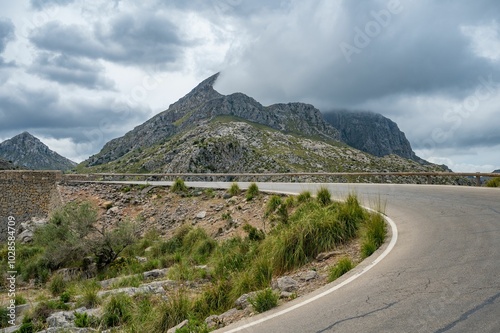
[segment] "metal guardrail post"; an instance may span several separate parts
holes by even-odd
[[[480,175],[476,175],[476,186],[481,186],[481,177]]]

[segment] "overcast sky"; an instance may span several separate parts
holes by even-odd
[[[299,101],[315,104],[322,112],[334,109],[369,110],[378,112],[394,120],[405,133],[418,155],[433,162],[446,164],[455,171],[491,171],[500,167],[500,0],[359,0],[355,1],[341,0],[156,0],[24,0],[16,1],[0,0],[0,141],[28,130],[59,153],[78,162],[99,151],[106,142],[125,133],[166,108],[188,92],[200,81],[218,71],[222,72],[215,89],[224,94],[241,91],[265,104]]]

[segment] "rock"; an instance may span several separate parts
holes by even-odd
[[[280,299],[289,299],[293,298],[293,297],[295,294],[291,292],[282,291],[280,294]]]
[[[109,209],[108,209],[107,213],[110,214],[118,215],[116,214],[118,214],[120,209],[118,208],[120,207],[113,207]]]
[[[135,258],[139,263],[143,263],[147,262],[147,258],[145,257],[136,256]]]
[[[181,322],[181,323],[174,327],[170,328],[167,332],[168,333],[175,333],[177,330],[182,328],[188,325],[188,320],[185,320]]]
[[[299,285],[297,281],[292,278],[288,276],[283,276],[283,277],[277,279],[277,287],[280,291],[291,292],[297,290]]]
[[[235,307],[240,310],[244,310],[245,309],[250,305],[249,298],[251,298],[255,296],[256,292],[252,292],[250,293],[241,295],[234,303]]]
[[[207,212],[206,211],[203,211],[199,212],[196,216],[197,219],[202,219],[206,217]]]
[[[146,272],[143,273],[144,280],[145,279],[153,279],[160,278],[166,276],[168,269],[166,268],[162,269],[157,269]]]
[[[228,193],[224,193],[222,198],[226,200],[231,198],[233,197],[232,195]]]
[[[307,282],[316,279],[318,277],[318,273],[317,272],[313,270],[310,270],[306,272],[301,274],[300,279]]]
[[[30,230],[24,230],[17,236],[17,240],[24,244],[29,243],[33,241],[34,232]]]
[[[207,328],[210,330],[216,329],[220,328],[224,326],[222,321],[220,320],[219,316],[215,315],[211,315],[205,319],[205,323],[207,324]]]

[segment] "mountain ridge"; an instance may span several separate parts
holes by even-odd
[[[25,131],[5,141],[0,143],[0,157],[10,162],[14,165],[18,167],[37,170],[61,170],[65,171],[74,168],[77,164],[53,151],[36,137]]]
[[[191,127],[204,123],[217,116],[228,115],[239,117],[282,131],[313,136],[320,136],[327,140],[338,141],[341,133],[323,119],[321,112],[310,104],[298,103],[276,104],[265,107],[253,98],[241,93],[236,93],[225,96],[218,92],[212,87],[220,73],[217,73],[201,82],[185,96],[170,105],[168,109],[156,115],[119,138],[114,139],[107,143],[99,153],[82,162],[89,166],[95,166],[115,160],[136,149],[144,149],[160,143],[166,139]]]

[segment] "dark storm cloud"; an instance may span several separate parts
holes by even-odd
[[[71,57],[67,55],[56,55],[45,52],[41,52],[35,59],[33,63],[30,67],[31,72],[43,78],[57,82],[61,84],[72,84],[90,89],[104,89],[106,90],[113,89],[114,85],[112,81],[108,79],[103,75],[104,67],[93,61]]]
[[[174,62],[182,56],[182,47],[188,44],[179,38],[177,29],[166,16],[159,13],[151,13],[150,17],[139,13],[137,15],[127,14],[121,14],[111,20],[108,25],[96,23],[91,31],[86,26],[72,25],[66,25],[56,22],[51,22],[34,31],[30,37],[30,41],[39,49],[75,56],[79,56],[94,59],[102,59],[127,65],[153,65],[157,66]]]
[[[15,37],[14,33],[15,31],[15,27],[11,20],[6,18],[0,18],[0,55],[4,52],[8,43],[16,38]],[[12,62],[7,63],[2,56],[0,56],[0,68],[5,67],[9,67],[14,66],[14,63]]]
[[[343,1],[341,7],[335,8],[325,1],[316,6],[294,3],[294,10],[269,25],[273,28],[261,31],[261,36],[240,55],[234,66],[230,66],[226,74],[221,76],[220,85],[251,93],[264,100],[305,100],[314,101],[324,108],[339,106],[346,107],[389,95],[432,93],[440,92],[455,95],[464,95],[476,86],[478,76],[494,73],[500,74],[499,66],[476,55],[471,51],[470,42],[460,29],[463,24],[478,24],[489,22],[500,15],[499,5],[491,6],[485,15],[484,5],[487,1],[470,2],[460,1],[371,1]],[[338,13],[342,14],[328,24],[328,17],[335,18]],[[316,19],[301,20],[300,15]],[[276,90],[276,85],[284,87],[281,92]],[[312,39],[321,45],[312,44],[307,39]]]
[[[103,141],[108,140],[122,132],[124,128],[131,128],[149,117],[150,110],[142,107],[116,112],[112,107],[115,101],[109,98],[94,99],[74,98],[63,101],[56,92],[45,89],[36,90],[24,87],[9,87],[0,91],[0,132],[7,133],[18,133],[31,129],[50,132],[57,138],[57,133],[63,138],[72,138],[75,143],[99,141],[95,149],[100,148],[104,143]]]

